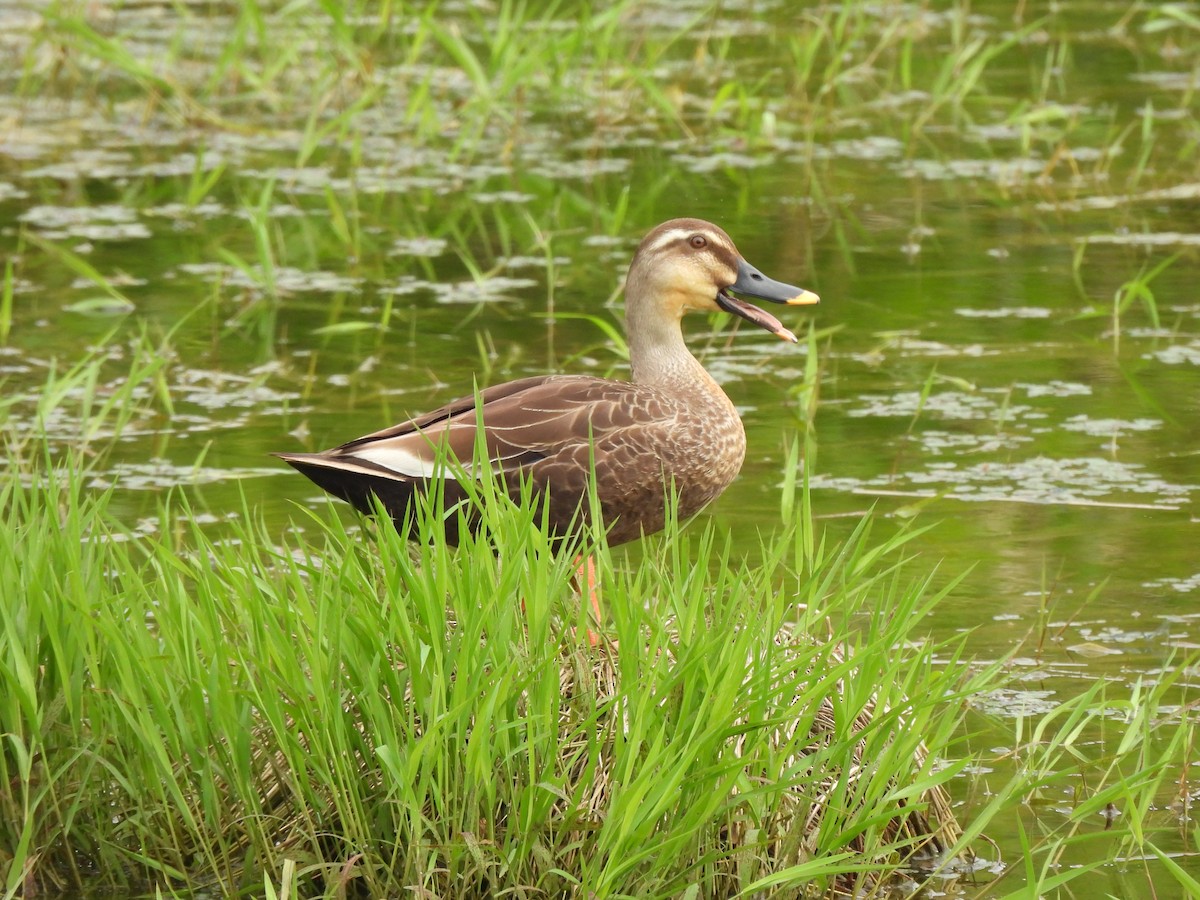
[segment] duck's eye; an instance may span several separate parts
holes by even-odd
[[[707,246],[708,241],[703,235],[697,234],[690,237],[690,243],[693,248],[697,249],[701,249]]]

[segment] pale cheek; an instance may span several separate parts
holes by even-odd
[[[710,296],[706,293],[697,292],[693,294],[689,295],[683,306],[683,310],[689,312],[701,312],[705,313],[719,311],[719,308],[715,301],[715,296]]]

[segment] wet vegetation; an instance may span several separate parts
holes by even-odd
[[[98,889],[320,896],[705,896],[935,890],[961,897],[1200,894],[1191,776],[1197,607],[1198,257],[1200,17],[1189,3],[480,3],[297,3],[57,3],[0,7],[0,424],[0,885],[7,897]],[[690,339],[744,412],[752,450],[741,480],[708,517],[627,550],[600,552],[618,654],[587,648],[567,562],[548,553],[519,505],[494,509],[497,547],[414,545],[357,520],[269,461],[266,451],[329,446],[486,383],[550,369],[622,374],[618,281],[638,236],[675,214],[718,220],[762,270],[824,296],[800,350],[718,330]],[[896,823],[929,816],[934,837]]]

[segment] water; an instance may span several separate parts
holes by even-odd
[[[936,638],[968,631],[971,654],[987,660],[1014,653],[1010,666],[1029,693],[981,699],[979,750],[1012,741],[1010,721],[1102,677],[1132,684],[1200,643],[1200,314],[1196,143],[1197,29],[1167,8],[1129,15],[1123,3],[1080,2],[1014,21],[1012,3],[975,2],[968,17],[899,3],[871,7],[839,70],[827,54],[810,80],[797,75],[787,36],[817,27],[818,6],[801,15],[789,4],[728,5],[655,57],[655,95],[622,66],[565,92],[534,78],[510,116],[471,113],[479,90],[451,61],[407,63],[402,39],[383,43],[373,63],[387,69],[376,101],[317,141],[305,137],[311,98],[284,93],[261,109],[232,91],[214,106],[226,127],[180,115],[181,104],[148,102],[136,86],[80,53],[82,71],[110,71],[110,82],[52,76],[47,44],[35,44],[36,13],[0,4],[9,74],[0,83],[0,235],[15,266],[13,328],[0,354],[11,431],[36,430],[36,393],[54,359],[61,368],[115,328],[117,343],[178,327],[166,373],[175,413],[134,422],[94,481],[119,483],[129,520],[146,522],[163,491],[184,482],[218,526],[246,493],[281,527],[295,503],[324,503],[310,483],[267,457],[268,451],[329,447],[491,382],[552,370],[621,375],[624,363],[597,322],[620,324],[618,284],[639,236],[663,219],[688,214],[718,221],[764,273],[820,292],[816,311],[784,312],[792,329],[836,329],[819,340],[820,389],[805,384],[806,351],[724,323],[691,322],[691,342],[742,410],[751,449],[742,476],[710,512],[752,554],[756,531],[776,526],[786,455],[815,397],[815,457],[806,461],[821,523],[837,535],[872,508],[885,528],[934,523],[916,547],[945,580],[971,570],[929,627]],[[96,27],[124,35],[152,60],[166,57],[176,23],[152,5],[93,9]],[[672,4],[646,4],[625,21],[655,48],[680,22]],[[220,40],[198,40],[171,76],[194,87],[216,66]],[[975,89],[956,102],[952,90],[971,81],[978,55],[947,63],[974,39],[1015,45],[986,65]],[[359,96],[351,78],[319,99],[329,122]],[[876,48],[893,18],[910,32],[915,52]],[[438,122],[412,121],[414,90],[431,84]],[[43,426],[64,443],[79,435],[69,407]],[[47,82],[35,100],[18,92],[22,60]],[[1165,265],[1115,318],[1115,295]],[[767,85],[748,101],[723,89],[737,81]],[[1124,897],[1118,865],[1093,883]],[[447,21],[470,29],[471,10],[448,6]],[[120,297],[88,277],[88,266],[108,279]],[[1012,835],[993,835],[1013,856]]]

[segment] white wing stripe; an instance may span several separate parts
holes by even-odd
[[[452,477],[453,473],[445,470],[437,472],[438,468],[435,460],[420,456],[404,448],[380,444],[355,448],[353,455],[358,458],[378,465],[404,476],[415,478],[428,478],[437,473],[445,477]]]

